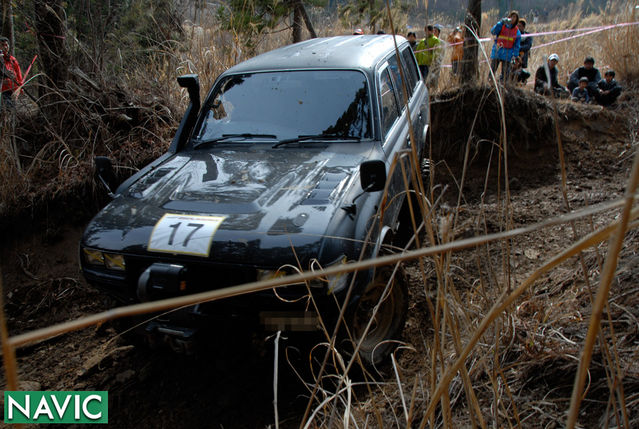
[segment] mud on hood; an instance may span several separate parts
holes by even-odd
[[[246,214],[264,211],[291,211],[298,205],[327,205],[340,200],[346,184],[358,167],[363,158],[359,156],[297,149],[282,151],[244,151],[232,150],[213,152],[195,151],[176,156],[135,183],[126,191],[126,195],[163,209],[191,212],[221,214]]]
[[[226,216],[213,240],[219,243],[260,237],[268,242],[278,236],[303,233],[308,238],[300,238],[300,245],[310,244],[326,233],[329,222],[342,203],[347,190],[360,189],[359,183],[354,184],[359,165],[366,157],[369,151],[351,150],[345,153],[333,152],[323,148],[289,148],[282,150],[260,150],[242,149],[207,151],[195,150],[178,154],[156,168],[134,183],[111,203],[93,220],[85,235],[85,244],[103,248],[133,249],[145,246],[152,228],[165,213],[185,213]]]

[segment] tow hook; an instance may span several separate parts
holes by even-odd
[[[163,343],[167,344],[175,353],[186,355],[194,355],[196,350],[196,342],[195,335],[197,331],[191,328],[178,327],[174,326],[168,326],[161,323],[151,322],[146,326],[146,333],[151,343],[156,343],[158,338],[159,337]]]

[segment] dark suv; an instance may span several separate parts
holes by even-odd
[[[386,36],[347,36],[311,40],[277,49],[243,62],[220,75],[200,108],[198,78],[194,75],[181,76],[177,81],[190,92],[191,102],[167,153],[121,184],[113,194],[113,200],[89,223],[81,242],[81,265],[86,280],[125,302],[147,301],[246,283],[312,267],[328,267],[378,255],[401,227],[400,211],[406,199],[402,168],[393,164],[396,156],[414,151],[421,160],[428,127],[428,95],[409,44],[401,37]],[[316,329],[317,316],[302,298],[311,290],[325,321],[333,321],[351,285],[346,324],[355,338],[360,338],[368,316],[388,282],[392,269],[380,269],[344,275],[191,307],[157,318],[147,326],[147,331],[186,343],[215,318],[241,317],[275,330]],[[368,364],[382,360],[392,349],[391,340],[400,336],[406,316],[407,288],[401,276],[395,276],[389,296],[384,299],[370,333],[362,344],[361,355]],[[96,159],[100,179],[111,188],[113,175],[108,159]],[[411,120],[416,148],[411,148],[408,112]]]

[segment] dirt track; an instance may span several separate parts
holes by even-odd
[[[273,423],[273,339],[254,337],[231,326],[220,326],[220,335],[212,337],[209,344],[193,357],[178,356],[167,350],[159,352],[116,334],[115,324],[108,323],[97,328],[87,329],[18,350],[19,377],[23,388],[30,390],[109,390],[109,422],[112,427],[263,427]],[[39,233],[25,236],[8,248],[2,248],[2,271],[10,333],[17,334],[106,309],[109,303],[82,280],[77,263],[77,247],[84,224],[59,226],[45,236]],[[622,196],[631,160],[631,148],[624,120],[614,113],[602,112],[600,108],[565,106],[560,115],[560,128],[566,156],[568,184],[568,199],[573,209]],[[534,223],[567,211],[560,189],[561,180],[556,140],[548,138],[554,130],[545,127],[541,135],[529,134],[523,147],[515,145],[509,169],[513,227]],[[484,192],[488,153],[480,147],[464,184],[463,211],[455,233],[458,238],[499,230],[501,221],[494,191]],[[573,239],[569,226],[558,226],[552,231],[516,239],[513,263],[522,278],[548,255],[566,247]],[[403,354],[401,363],[407,374],[418,374],[422,362],[418,355],[429,332],[424,290],[416,265],[410,265],[409,271],[413,284],[410,316],[404,339],[419,352]],[[286,366],[281,364],[279,411],[284,426],[296,426],[306,406],[306,389]],[[451,177],[460,178],[463,151],[455,150],[441,156],[436,168],[436,179],[445,189],[442,207],[456,207],[458,187]],[[575,274],[565,270],[544,280],[548,294],[559,294],[562,282],[569,282]],[[464,263],[462,254],[459,263],[459,282],[470,284],[481,275],[472,263]],[[443,102],[433,107],[433,127],[446,118]],[[486,212],[485,230],[478,230],[476,218]],[[301,368],[308,364],[293,353],[290,358]],[[522,132],[521,125],[531,120],[530,115],[511,127]],[[476,108],[476,102],[470,99],[467,109]],[[559,384],[571,385],[572,378],[568,377]],[[296,344],[291,338],[280,345]],[[535,100],[540,110],[546,105]],[[631,243],[637,244],[636,236],[631,236]],[[447,133],[441,124],[438,133]]]

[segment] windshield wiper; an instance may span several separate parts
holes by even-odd
[[[314,140],[320,142],[324,141],[345,140],[360,141],[361,137],[345,135],[327,134],[318,134],[316,135],[301,135],[296,138],[285,139],[280,141],[271,147],[274,148],[291,143],[297,143],[305,141]]]
[[[262,138],[277,139],[277,136],[272,134],[265,134],[243,133],[236,133],[234,134],[224,134],[220,137],[215,138],[213,139],[196,141],[196,147],[206,144],[214,144],[225,140],[239,138],[245,139],[256,138]]]

